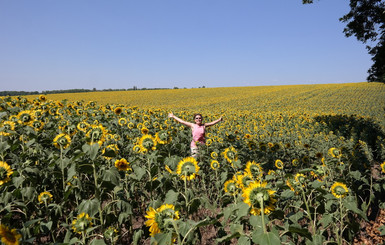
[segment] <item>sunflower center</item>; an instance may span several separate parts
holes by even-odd
[[[343,195],[347,192],[346,191],[342,186],[336,186],[335,189],[335,193],[338,195]]]
[[[183,164],[182,168],[182,172],[188,174],[195,173],[195,168],[194,164],[190,162],[187,162]]]

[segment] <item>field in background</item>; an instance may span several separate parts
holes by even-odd
[[[51,94],[46,97],[50,100],[88,101],[94,101],[100,104],[122,104],[126,106],[137,106],[143,109],[163,109],[177,111],[201,112],[206,115],[211,114],[226,114],[235,112],[240,114],[252,112],[257,113],[271,113],[288,112],[293,113],[358,115],[371,117],[385,126],[385,85],[381,83],[349,83],[345,84],[328,84],[271,86],[207,88],[186,89],[154,90],[121,91],[63,94]],[[38,96],[26,96],[26,98],[33,99]]]

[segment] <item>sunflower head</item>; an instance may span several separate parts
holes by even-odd
[[[340,149],[334,148],[330,148],[328,151],[328,153],[331,157],[336,158],[337,158],[341,157],[342,153]]]
[[[193,157],[187,157],[183,159],[178,163],[176,172],[180,177],[181,179],[186,180],[191,180],[195,178],[200,168],[197,163],[197,160]]]
[[[284,167],[284,163],[279,159],[278,158],[275,162],[275,165],[277,169],[283,169]]]
[[[149,227],[150,235],[153,236],[158,233],[165,232],[168,228],[173,226],[167,221],[170,219],[178,220],[179,218],[179,212],[174,210],[175,209],[174,205],[170,204],[163,204],[163,205],[156,209],[150,207],[145,218],[147,218],[145,225]]]
[[[54,146],[59,149],[62,148],[64,149],[68,147],[71,143],[71,139],[69,135],[63,133],[56,136],[53,141]]]
[[[6,162],[0,161],[0,186],[10,181],[11,180],[10,177],[13,173],[13,171],[9,165]]]
[[[23,111],[19,112],[18,116],[17,116],[19,120],[19,123],[25,125],[29,125],[33,122],[34,118],[33,114],[30,111],[26,110],[28,111]]]
[[[40,203],[48,203],[52,201],[53,196],[50,192],[46,191],[41,193],[40,193],[38,197],[39,204]]]
[[[260,180],[262,178],[263,174],[263,170],[261,166],[257,163],[254,161],[248,161],[246,165],[245,171],[250,175],[256,180]]]
[[[212,159],[217,159],[218,157],[218,153],[214,151],[210,154],[210,155]]]
[[[229,147],[228,149],[227,147],[223,153],[225,159],[230,163],[232,163],[238,160],[238,154],[234,147]]]
[[[155,136],[156,140],[159,144],[166,144],[171,142],[172,138],[168,132],[169,131],[163,130],[158,132],[157,132]]]
[[[122,171],[126,171],[131,170],[130,165],[130,164],[125,158],[121,158],[123,159],[117,160],[115,162],[115,166],[118,170]]]
[[[254,215],[258,215],[262,212],[262,208],[264,213],[264,214],[268,214],[274,210],[275,208],[274,203],[275,205],[276,200],[274,194],[276,192],[270,189],[266,188],[267,182],[261,182],[263,183],[255,182],[251,182],[248,187],[243,189],[243,193],[242,195],[244,199],[244,202],[250,206],[251,208],[250,213]]]
[[[333,195],[337,198],[343,198],[347,196],[348,192],[349,192],[347,187],[344,183],[340,182],[335,182],[331,187],[331,191]]]
[[[17,232],[16,229],[12,229],[2,224],[0,226],[0,235],[2,243],[6,244],[7,245],[18,245],[19,243],[19,241],[22,236],[22,235]]]
[[[79,214],[76,219],[74,219],[72,223],[72,227],[73,231],[78,233],[80,234],[88,228],[92,227],[93,223],[92,222],[92,218],[87,214],[83,212],[84,213]]]
[[[145,134],[140,138],[139,143],[140,146],[142,151],[144,151],[155,150],[156,148],[157,143],[155,138],[151,135],[149,134]]]
[[[210,164],[210,167],[214,170],[218,170],[220,167],[220,163],[216,160],[212,160]]]
[[[225,192],[231,194],[231,195],[235,195],[239,190],[239,189],[235,180],[231,179],[229,180],[227,180],[224,184],[224,188]]]

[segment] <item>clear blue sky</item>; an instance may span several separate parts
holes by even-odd
[[[27,0],[0,0],[0,90],[35,91],[78,88],[95,89],[143,88],[224,87],[243,86],[365,82],[368,70],[372,63],[364,44],[357,41],[354,37],[346,38],[343,33],[344,24],[338,20],[349,11],[349,0],[321,0],[309,5],[303,5],[301,0]]]

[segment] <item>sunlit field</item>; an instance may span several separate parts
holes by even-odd
[[[385,143],[385,85],[376,83],[339,84],[151,90],[100,92],[9,97],[0,98],[0,236],[4,244],[238,244],[350,244],[356,241],[363,223],[373,220],[380,209],[384,209]],[[223,116],[223,121],[206,130],[206,145],[199,145],[199,157],[190,157],[191,130],[167,116],[171,112],[187,121],[193,122],[193,113],[202,113],[205,122],[209,122]],[[384,232],[385,227],[380,227],[378,232]]]

